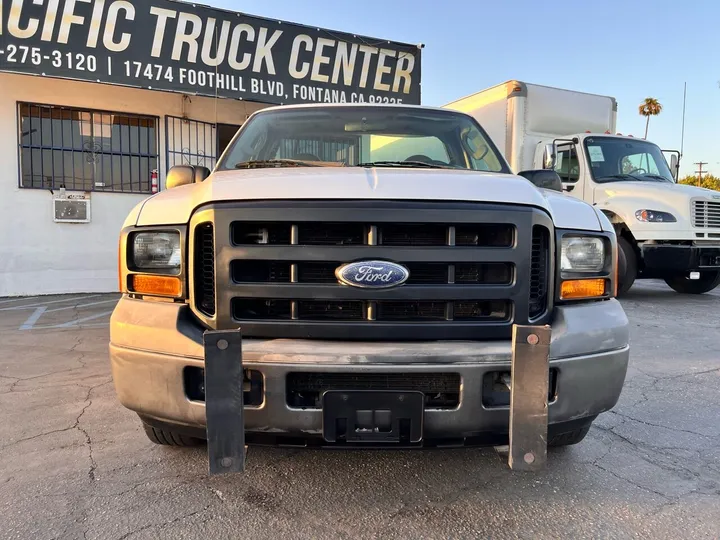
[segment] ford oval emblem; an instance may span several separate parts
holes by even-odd
[[[372,260],[346,264],[336,269],[336,278],[343,284],[354,287],[361,288],[384,289],[397,287],[403,284],[409,279],[410,275],[409,270],[403,266],[395,263],[384,261]]]

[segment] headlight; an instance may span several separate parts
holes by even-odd
[[[133,235],[132,248],[132,259],[134,268],[141,271],[153,271],[162,270],[179,275],[181,267],[180,232],[144,232]]]
[[[602,272],[605,266],[605,247],[602,239],[595,237],[570,236],[562,238],[561,263],[561,269],[563,272],[578,273],[597,273]]]
[[[644,210],[639,210],[634,214],[638,220],[642,222],[661,223],[661,222],[668,223],[673,223],[677,221],[675,217],[671,214],[666,212],[650,210],[642,209]]]

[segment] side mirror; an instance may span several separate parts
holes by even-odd
[[[209,168],[202,166],[195,166],[194,169],[195,170],[194,179],[195,183],[201,183],[207,179],[210,176],[211,172]]]
[[[678,156],[674,153],[671,157],[671,161],[670,166],[671,172],[676,183],[678,182],[679,176],[679,163]]]
[[[543,155],[543,169],[548,170],[554,170],[556,165],[557,147],[556,143],[547,143],[545,147]]]
[[[211,172],[207,167],[181,165],[170,168],[166,180],[166,188],[169,189],[185,185],[202,182],[210,176]]]
[[[560,176],[553,170],[549,170],[544,169],[540,170],[533,170],[520,172],[519,175],[524,177],[537,187],[542,189],[546,189],[561,192],[563,191],[563,186]]]

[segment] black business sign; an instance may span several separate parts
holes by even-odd
[[[242,99],[281,104],[311,102],[374,102],[420,104],[421,50],[416,46],[254,17],[199,5],[167,0],[0,0],[0,71],[123,85],[200,95]]]

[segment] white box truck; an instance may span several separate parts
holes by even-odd
[[[604,212],[614,225],[619,241],[619,293],[626,293],[637,278],[662,279],[678,293],[702,294],[715,289],[720,283],[720,192],[678,184],[679,152],[661,150],[657,145],[643,139],[616,134],[617,104],[615,98],[514,81],[509,81],[450,103],[444,107],[470,114],[477,120],[504,154],[514,172],[541,169],[554,169],[561,178],[566,193],[596,206]],[[670,164],[664,154],[671,155]]]

